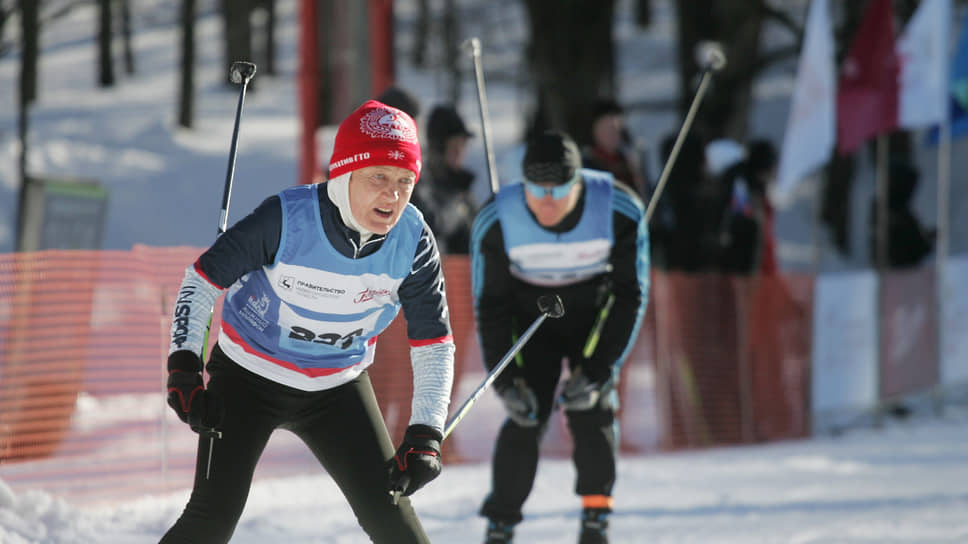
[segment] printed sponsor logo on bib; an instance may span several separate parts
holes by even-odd
[[[392,296],[392,291],[388,289],[375,289],[367,288],[357,294],[356,298],[354,299],[354,303],[362,303],[378,298],[386,298]]]

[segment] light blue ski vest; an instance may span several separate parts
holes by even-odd
[[[322,186],[313,184],[290,188],[280,193],[283,215],[281,240],[274,264],[247,274],[230,287],[223,305],[221,346],[240,365],[261,375],[304,389],[328,388],[353,378],[372,362],[376,336],[388,326],[400,309],[398,287],[410,273],[423,225],[418,211],[409,205],[376,253],[355,260],[342,255],[330,243],[323,229],[317,192]]]
[[[593,170],[581,169],[585,187],[585,201],[581,219],[573,229],[563,233],[552,232],[540,226],[535,220],[527,208],[523,183],[516,183],[503,188],[496,196],[496,205],[512,275],[531,284],[545,286],[559,286],[577,283],[608,271],[610,251],[614,241],[612,213],[612,174]]]

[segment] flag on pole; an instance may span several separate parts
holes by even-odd
[[[968,11],[966,11],[962,21],[962,26],[951,70],[949,86],[951,97],[950,101],[951,111],[951,137],[958,137],[968,133]]]
[[[947,113],[949,117],[951,138],[958,138],[968,134],[968,11],[966,11],[961,22],[961,29],[958,41],[951,64],[947,90],[943,103],[947,108]],[[939,143],[940,134],[938,129],[934,128],[928,134],[926,138],[927,143],[935,145]]]
[[[966,11],[962,22],[962,26],[952,67],[950,86],[951,93],[956,101],[963,111],[968,111],[968,11]]]
[[[897,43],[896,51],[900,61],[900,82],[898,110],[898,128],[920,128],[940,123],[946,114],[947,100],[949,29],[951,18],[951,0],[923,0],[908,23]],[[965,103],[968,103],[968,79],[966,77],[964,91]]]
[[[794,187],[801,179],[826,163],[832,155],[836,132],[836,120],[835,99],[836,95],[835,44],[829,12],[829,0],[812,0],[809,8],[799,60],[795,85],[777,171],[776,195],[781,202],[789,198]]]
[[[868,139],[897,127],[899,82],[899,64],[895,48],[895,27],[892,10],[891,0],[871,0],[842,66],[837,99],[838,151],[842,153],[852,152]]]

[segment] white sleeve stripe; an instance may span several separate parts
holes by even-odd
[[[186,270],[174,306],[171,328],[171,339],[169,353],[180,350],[189,350],[200,356],[204,346],[206,332],[210,322],[211,313],[217,298],[223,290],[214,285],[195,270],[194,266],[190,265]]]
[[[412,347],[410,351],[413,370],[414,389],[411,412],[410,424],[421,424],[430,426],[442,431],[446,422],[452,387],[455,347],[452,341],[427,345]]]

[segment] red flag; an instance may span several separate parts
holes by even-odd
[[[838,151],[845,153],[853,151],[869,138],[898,127],[899,74],[900,66],[895,47],[895,25],[892,11],[891,0],[871,0],[842,67],[837,100],[838,104]]]

